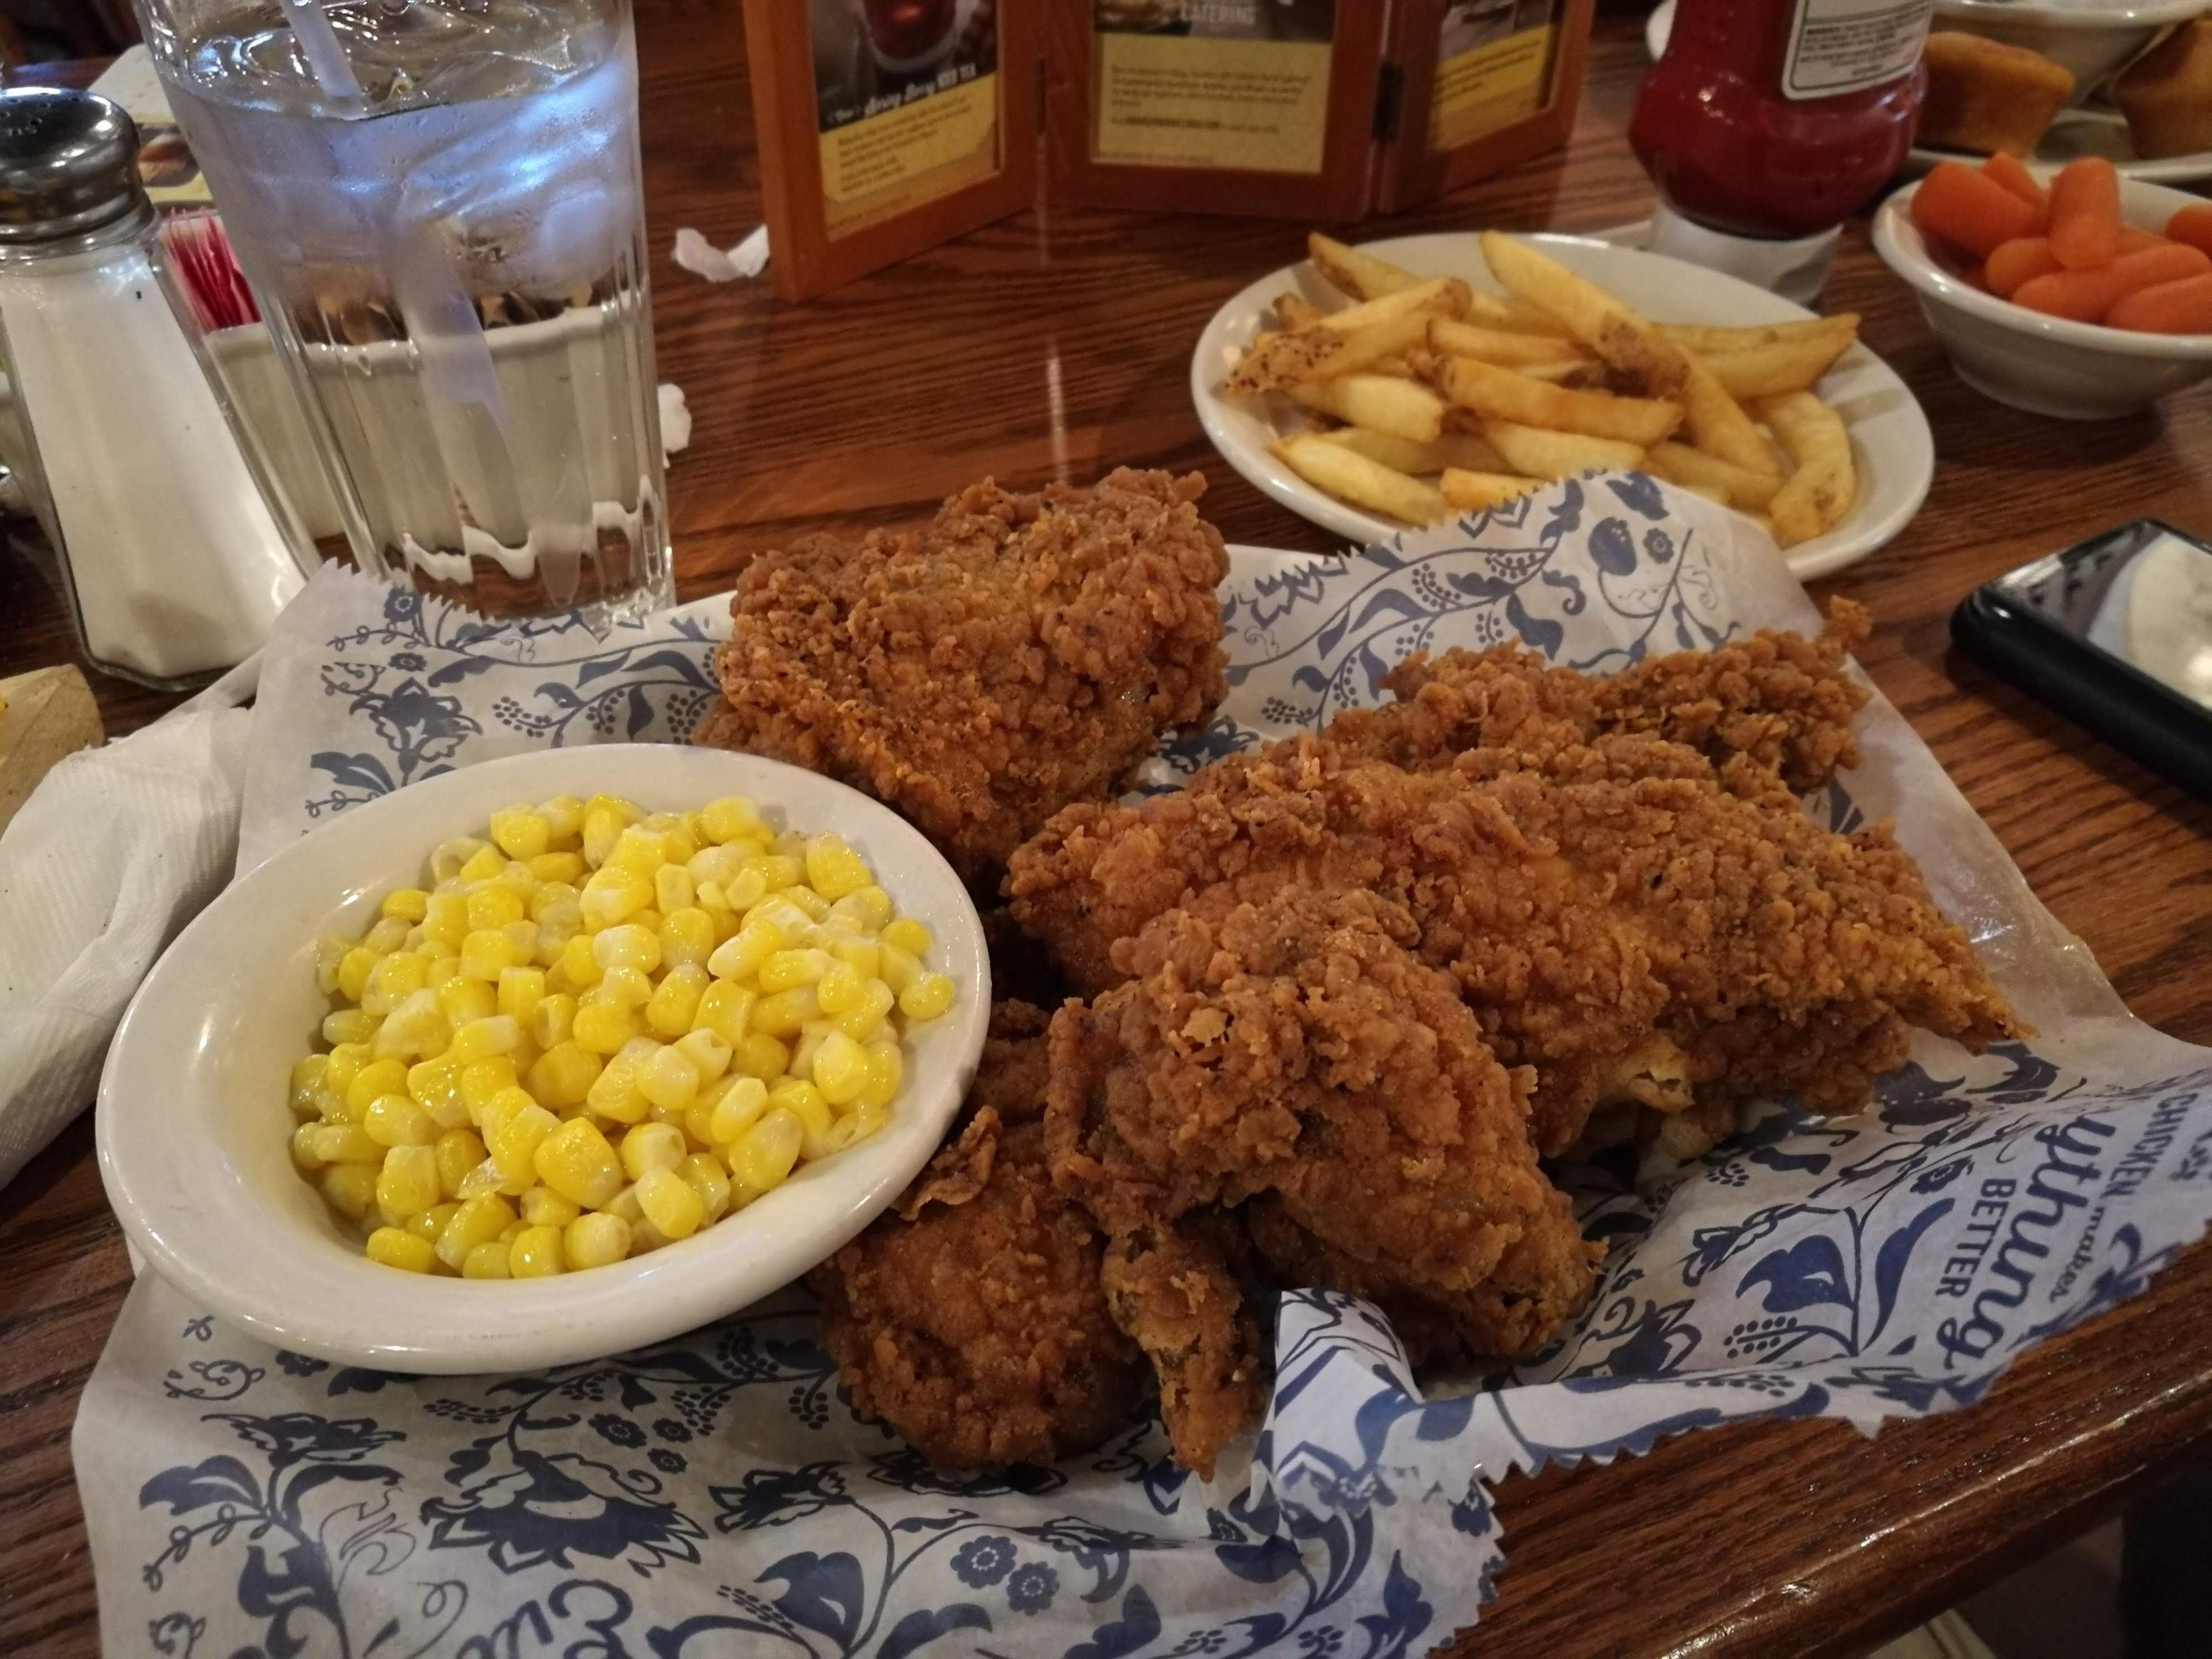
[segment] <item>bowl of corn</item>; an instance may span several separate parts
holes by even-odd
[[[414,1372],[461,1372],[572,1363],[665,1340],[749,1304],[799,1277],[865,1227],[934,1152],[972,1078],[988,1023],[990,979],[979,918],[960,880],[921,835],[880,805],[833,781],[762,757],[671,745],[605,744],[507,757],[429,779],[351,811],[240,878],[177,938],[139,990],[116,1035],[100,1084],[96,1134],[104,1182],[125,1230],[163,1278],[267,1342],[329,1359]]]

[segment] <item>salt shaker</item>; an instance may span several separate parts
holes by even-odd
[[[208,369],[192,313],[174,287],[157,242],[158,218],[137,177],[137,131],[120,107],[89,92],[21,88],[0,94],[0,343],[13,404],[0,413],[0,458],[15,474],[58,557],[83,653],[100,670],[167,690],[190,684],[236,663],[262,643],[276,615],[301,586],[313,550],[287,501],[250,461],[232,410]]]

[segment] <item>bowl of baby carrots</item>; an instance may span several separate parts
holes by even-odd
[[[2212,203],[2173,189],[2118,176],[2103,158],[2081,158],[2044,176],[2002,155],[1979,165],[1947,161],[1886,201],[1875,217],[1874,240],[1882,259],[1917,290],[1924,316],[1961,378],[1990,397],[2012,406],[2060,418],[2100,419],[2133,413],[2212,374]]]

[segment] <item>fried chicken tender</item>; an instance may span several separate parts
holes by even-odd
[[[1210,917],[1173,909],[1141,929],[1122,955],[1132,978],[1089,1006],[1071,1001],[1053,1018],[1048,1133],[1054,1175],[1109,1233],[1109,1296],[1115,1320],[1147,1349],[1161,1375],[1163,1413],[1179,1462],[1208,1473],[1222,1442],[1258,1416],[1260,1361],[1240,1334],[1231,1274],[1204,1231],[1206,1217],[1263,1195],[1368,1286],[1412,1296],[1437,1309],[1470,1350],[1521,1354],[1540,1344],[1587,1295],[1601,1248],[1584,1243],[1565,1197],[1540,1174],[1528,1133],[1528,1074],[1499,1065],[1449,975],[1421,963],[1406,948],[1414,927],[1405,909],[1359,891],[1290,884]]]
[[[1039,494],[1012,494],[987,481],[955,495],[921,532],[874,532],[856,545],[819,535],[754,557],[736,581],[732,635],[714,658],[725,699],[702,724],[694,741],[788,760],[866,790],[912,819],[971,883],[988,886],[1012,850],[1069,802],[1110,798],[1164,732],[1203,725],[1224,690],[1216,586],[1228,569],[1222,538],[1195,510],[1203,480],[1121,469],[1087,489],[1055,485]]]
[[[1551,1157],[1574,1146],[1599,1106],[1632,1100],[1723,1134],[1740,1100],[1791,1091],[1816,1110],[1848,1111],[1867,1101],[1874,1077],[1902,1063],[1913,1025],[1978,1047],[2021,1031],[1961,933],[1931,903],[1913,864],[1881,825],[1844,837],[1814,824],[1775,773],[1736,753],[1717,769],[1697,749],[1644,735],[1612,735],[1533,751],[1477,747],[1428,772],[1347,753],[1327,737],[1301,737],[1210,769],[1188,788],[1133,806],[1071,807],[1012,860],[1008,879],[1017,919],[1045,941],[1078,984],[1096,989],[1140,972],[1131,941],[1153,917],[1180,908],[1207,915],[1286,889],[1376,892],[1411,913],[1420,957],[1449,972],[1501,1061],[1535,1067],[1533,1118],[1539,1149]]]
[[[882,1419],[933,1462],[946,1468],[1054,1460],[1100,1444],[1135,1413],[1147,1378],[1144,1356],[1111,1317],[1103,1278],[1103,1242],[1084,1211],[1053,1187],[1044,1150],[1045,1016],[1021,1004],[1000,1004],[967,1108],[973,1113],[896,1205],[811,1275],[823,1297],[820,1333],[858,1412]]]

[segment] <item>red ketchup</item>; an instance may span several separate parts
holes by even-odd
[[[1830,231],[1873,197],[1906,157],[1926,82],[1920,60],[1933,0],[1677,0],[1667,50],[1644,81],[1630,127],[1629,141],[1673,214],[1723,236],[1778,240],[1807,238]]]

